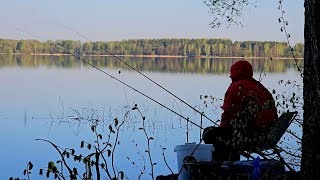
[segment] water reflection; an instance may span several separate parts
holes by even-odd
[[[140,71],[157,72],[186,73],[206,73],[217,74],[228,73],[231,65],[232,64],[240,59],[202,58],[181,58],[145,57],[119,57],[122,59],[133,67]],[[79,68],[83,66],[89,66],[83,63],[72,56],[42,56],[2,55],[0,57],[0,68],[9,67],[18,67],[27,68],[40,67],[40,66],[52,68],[52,67],[65,68]],[[285,72],[289,69],[294,67],[294,61],[287,59],[280,59],[274,60],[266,59],[249,59],[248,61],[252,64],[254,72],[257,72],[264,68],[265,72]],[[83,59],[98,67],[102,68],[119,69],[119,68],[124,69],[131,70],[130,68],[113,57],[105,57],[92,56],[88,57],[80,57]],[[299,60],[297,65],[302,66],[302,60]]]

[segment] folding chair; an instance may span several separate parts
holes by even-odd
[[[275,150],[277,144],[280,140],[285,132],[297,115],[298,113],[297,111],[291,112],[287,111],[289,112],[285,112],[278,118],[278,122],[276,123],[272,126],[270,131],[268,135],[267,133],[267,137],[264,144],[258,146],[260,147],[254,147],[251,149],[250,149],[248,153],[242,153],[242,155],[249,158],[251,153],[256,153],[262,156],[263,158],[263,151],[270,150]],[[276,153],[274,152],[268,155],[274,154]]]

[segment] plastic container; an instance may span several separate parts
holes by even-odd
[[[211,144],[200,144],[198,147],[198,144],[194,143],[187,143],[183,145],[179,145],[175,146],[174,150],[177,154],[178,170],[178,174],[179,172],[184,163],[194,150],[196,150],[195,151],[192,156],[188,159],[188,161],[205,162],[212,162],[212,153],[214,150],[213,145]],[[186,168],[183,168],[178,178],[180,180],[189,180],[191,179],[189,174]]]

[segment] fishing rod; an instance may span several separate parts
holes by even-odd
[[[103,50],[109,55],[113,57],[126,65],[144,77],[162,89],[177,99],[181,101],[181,102],[189,107],[196,112],[200,114],[208,120],[216,125],[218,125],[217,123],[208,117],[202,112],[201,112],[195,108],[185,101],[180,98],[176,95],[162,86],[158,83],[153,80],[140,71],[129,64],[106,49],[102,47],[98,44],[98,47]],[[51,19],[49,19],[63,26],[71,31],[75,33],[79,36],[85,39],[90,42],[92,42],[91,40],[82,34],[77,31],[76,31],[67,25],[57,20]]]
[[[126,86],[135,91],[159,105],[170,111],[178,116],[203,130],[205,129],[201,126],[195,123],[188,118],[175,111],[171,109],[165,105],[156,100],[142,92],[126,83],[119,79],[113,76],[112,75],[96,66],[85,60],[67,50],[68,52],[68,54],[72,55],[72,56],[86,64],[94,68],[108,76]],[[34,34],[23,30],[18,28],[15,28],[18,30],[25,33],[35,37],[41,40],[42,40],[40,37]],[[66,50],[66,49],[53,43],[51,44],[55,46],[55,47],[62,48],[60,49]]]

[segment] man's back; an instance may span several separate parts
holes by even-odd
[[[222,107],[224,111],[221,117],[221,127],[229,127],[237,125],[237,123],[242,122],[246,119],[248,121],[252,121],[246,123],[254,126],[262,131],[267,131],[273,124],[278,118],[274,100],[271,94],[261,83],[257,81],[252,77],[253,75],[252,67],[250,63],[246,61],[238,61],[231,66],[230,75],[232,82],[229,87],[225,95],[224,103]]]
[[[252,78],[242,79],[232,83],[229,87],[225,95],[225,99],[222,108],[224,111],[221,118],[221,122],[220,126],[224,127],[228,127],[244,119],[249,119],[253,121],[251,125],[255,125],[255,126],[263,131],[267,130],[277,119],[277,113],[274,101],[271,94],[263,85]]]

